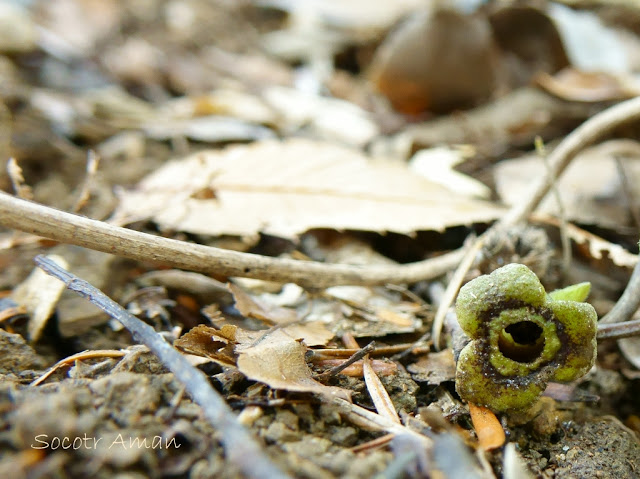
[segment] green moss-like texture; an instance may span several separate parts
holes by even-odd
[[[470,282],[461,289],[456,304],[456,311],[460,325],[471,340],[461,352],[457,363],[456,388],[462,398],[475,404],[487,407],[495,412],[506,412],[526,409],[533,404],[544,390],[549,381],[570,381],[581,377],[593,366],[596,355],[596,337],[597,315],[592,306],[582,302],[590,290],[588,283],[571,286],[547,295],[537,276],[526,265],[510,264]]]

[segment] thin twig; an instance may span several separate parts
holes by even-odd
[[[412,283],[437,277],[454,268],[460,261],[464,251],[458,250],[428,260],[404,265],[367,267],[339,264],[332,264],[268,257],[254,254],[237,252],[160,237],[114,226],[107,223],[90,219],[19,199],[4,193],[0,193],[0,221],[1,225],[59,241],[142,261],[152,261],[178,268],[212,274],[246,277],[274,281],[296,283],[304,287],[318,288],[336,285],[375,285],[389,283]]]
[[[438,305],[432,326],[431,334],[433,343],[436,350],[440,350],[440,342],[442,329],[447,312],[454,301],[465,277],[467,273],[472,266],[476,258],[478,253],[485,244],[485,240],[481,237],[469,248],[459,266],[453,275],[443,294],[442,302]],[[426,339],[426,335],[422,337]]]
[[[628,321],[609,324],[599,324],[597,330],[597,340],[612,339],[620,339],[635,336],[640,336],[640,320],[635,320],[631,321]]]
[[[358,350],[351,356],[339,365],[332,368],[324,372],[318,376],[318,379],[322,379],[334,376],[338,374],[345,369],[371,352],[375,350],[375,341],[372,341],[364,347]]]
[[[562,254],[562,279],[567,276],[571,263],[571,246],[568,232],[566,212],[557,183],[554,178],[551,183],[551,189],[557,205],[560,222],[560,234]],[[549,175],[551,172],[547,152],[541,137],[537,136],[535,140],[536,151],[543,161],[547,172]]]
[[[179,353],[170,345],[151,327],[129,313],[99,290],[87,282],[70,273],[43,256],[37,256],[34,261],[41,269],[64,282],[67,288],[78,293],[89,300],[119,322],[132,333],[134,339],[147,346],[176,377],[182,383],[195,402],[201,406],[205,416],[219,432],[228,460],[250,478],[271,478],[276,479],[289,477],[281,471],[267,458],[248,432],[237,422],[232,411],[219,394],[212,388],[204,374],[189,363],[187,359]]]

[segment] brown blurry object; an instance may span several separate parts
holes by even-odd
[[[581,71],[571,68],[566,68],[552,76],[546,73],[540,73],[535,79],[537,84],[550,93],[562,99],[570,101],[592,102],[615,101],[631,98],[640,94],[640,85],[631,78],[604,72],[589,72]]]
[[[421,11],[411,17],[392,35],[385,41],[376,53],[370,75],[371,80],[377,89],[388,98],[395,109],[403,113],[416,114],[427,110],[438,113],[446,112],[458,108],[470,107],[489,97],[496,85],[497,53],[488,21],[480,16],[462,14],[450,9],[436,7],[428,11]]]
[[[500,55],[503,79],[512,88],[528,85],[535,74],[542,73],[554,73],[570,64],[561,37],[552,20],[545,12],[532,6],[524,6],[512,5],[506,6],[498,4],[497,8],[489,15],[489,19],[495,40],[501,51]]]

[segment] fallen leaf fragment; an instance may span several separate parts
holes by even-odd
[[[47,321],[52,314],[65,287],[64,283],[57,279],[47,274],[37,267],[22,284],[17,286],[12,295],[12,299],[21,306],[25,307],[30,316],[28,327],[29,340],[33,341],[37,341],[41,335]],[[55,255],[51,255],[47,257],[64,268],[68,268],[67,262],[64,258]]]
[[[237,330],[236,326],[226,325],[219,330],[205,325],[198,325],[176,340],[174,344],[178,349],[191,354],[208,358],[221,365],[235,367],[236,363],[236,357],[234,350],[237,344],[236,337]]]
[[[253,297],[238,286],[232,283],[228,283],[228,288],[235,300],[235,308],[244,316],[262,320],[272,324],[285,324],[297,321],[298,318],[297,313],[294,309],[277,306],[270,304],[263,300]]]
[[[493,412],[486,408],[469,403],[469,409],[471,417],[478,439],[480,447],[484,450],[491,450],[502,446],[506,439],[504,429]]]
[[[397,423],[400,424],[400,419],[393,403],[387,391],[375,371],[368,356],[368,354],[363,360],[363,371],[366,385],[370,395],[378,413],[384,417]]]
[[[256,345],[240,350],[237,363],[239,370],[250,379],[262,382],[275,389],[281,389],[294,392],[308,392],[329,397],[339,397],[350,400],[351,392],[342,388],[326,386],[314,380],[311,371],[307,365],[305,358],[306,349],[304,345],[293,339],[281,330],[277,330]]]
[[[271,140],[258,141],[248,146],[234,146],[221,151],[202,152],[182,160],[170,162],[142,180],[134,190],[122,193],[114,222],[124,224],[137,220],[153,220],[162,228],[199,234],[252,236],[260,232],[290,239],[313,228],[347,229],[410,234],[420,230],[442,230],[449,226],[490,221],[502,215],[504,209],[491,203],[462,197],[437,184],[411,173],[405,165],[373,160],[352,149],[328,143],[301,139],[281,141]]]
[[[326,326],[322,322],[318,321],[307,322],[303,322],[292,324],[281,329],[292,338],[298,340],[302,340],[306,346],[326,346],[330,340],[334,338],[334,333],[328,330]]]
[[[438,385],[446,381],[453,381],[455,377],[456,366],[453,357],[453,353],[451,349],[446,349],[439,352],[431,352],[417,362],[407,366],[407,370],[411,373],[413,379],[420,382],[423,381],[431,385]]]

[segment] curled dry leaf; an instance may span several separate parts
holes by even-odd
[[[308,392],[330,397],[341,397],[349,400],[351,392],[342,388],[326,386],[314,380],[311,371],[307,365],[305,358],[306,349],[304,345],[293,339],[281,330],[277,330],[256,345],[240,350],[237,363],[239,370],[251,379],[262,382],[275,389],[282,389],[294,392]]]
[[[38,340],[47,322],[54,310],[62,293],[65,289],[64,283],[48,274],[36,267],[26,280],[15,288],[12,295],[12,299],[21,306],[25,307],[30,316],[28,327],[29,340],[33,341]],[[65,269],[69,263],[63,258],[56,255],[51,255],[47,257]]]
[[[231,325],[225,325],[220,330],[204,325],[198,325],[185,334],[181,337],[175,340],[174,345],[179,349],[187,353],[208,358],[221,365],[235,367],[236,363],[236,355],[234,351],[237,344],[236,334],[239,328]]]
[[[349,229],[410,234],[420,230],[442,230],[449,226],[489,221],[501,216],[503,209],[490,203],[461,197],[440,186],[410,173],[404,165],[376,162],[351,149],[326,143],[299,139],[283,141],[260,141],[248,146],[235,146],[222,151],[203,152],[185,159],[169,163],[144,179],[136,189],[121,194],[115,221],[119,223],[150,219],[163,228],[200,234],[252,236],[259,232],[290,238],[313,228]]]
[[[280,326],[291,338],[303,340],[307,346],[325,346],[335,334],[328,330],[324,323],[319,321],[300,321],[296,310],[288,307],[279,306],[278,302],[286,301],[286,292],[288,288],[283,288],[281,295],[264,294],[258,298],[233,283],[229,283],[228,287],[235,300],[235,307],[243,316],[250,317],[264,321],[270,324]],[[307,310],[307,305],[301,306]]]
[[[554,75],[542,73],[536,77],[536,83],[550,93],[568,101],[596,102],[605,101],[617,101],[637,96],[640,92],[640,86],[629,76],[616,75],[602,72],[583,72],[568,68]]]

